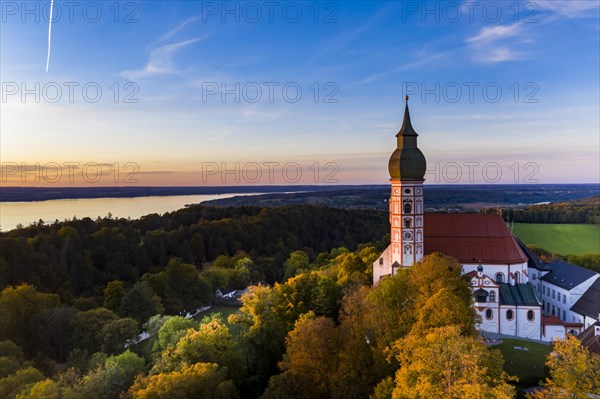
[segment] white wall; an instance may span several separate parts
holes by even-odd
[[[526,283],[529,281],[528,274],[527,262],[514,264],[488,264],[482,263],[483,269],[483,274],[488,276],[495,281],[495,277],[497,273],[501,273],[504,279],[503,282],[513,284],[515,281],[513,277],[515,272],[519,272],[519,279],[518,283]],[[463,275],[472,271],[476,271],[480,263],[473,263],[471,264],[463,264]]]
[[[541,297],[543,302],[549,304],[545,306],[545,313],[551,315],[553,305],[555,310],[554,315],[566,322],[582,322],[582,317],[576,313],[571,311],[570,309],[581,297],[600,275],[596,275],[570,290],[559,287],[547,281],[540,281],[540,285],[542,294]],[[544,287],[547,289],[544,295]],[[554,290],[554,297],[551,295]],[[560,301],[558,298],[560,293]]]
[[[546,342],[551,342],[558,339],[562,340],[565,339],[565,330],[563,326],[561,325],[546,325],[545,329],[545,333],[546,334],[542,335],[542,340]]]
[[[376,285],[383,276],[391,274],[391,264],[390,260],[391,258],[390,254],[391,246],[390,244],[379,257],[373,263],[373,285]],[[383,264],[380,264],[380,259],[383,259]]]

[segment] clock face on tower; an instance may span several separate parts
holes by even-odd
[[[407,241],[408,241],[412,240],[413,236],[413,235],[412,231],[404,231],[403,234],[403,239]]]

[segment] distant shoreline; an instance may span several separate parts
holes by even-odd
[[[382,186],[320,186],[316,185],[260,186],[207,186],[141,187],[16,187],[0,187],[0,202],[29,202],[53,200],[106,198],[129,198],[159,196],[202,195],[231,194],[262,193],[274,193],[306,191],[313,192],[355,188],[378,188]]]
[[[130,198],[156,196],[235,194],[243,194],[260,192],[266,194],[280,194],[284,192],[322,192],[348,190],[389,190],[389,184],[372,185],[272,185],[230,186],[186,186],[158,187],[154,186],[134,187],[129,186],[123,187],[0,187],[0,202],[29,202],[53,200],[107,198]],[[585,189],[596,191],[600,189],[599,184],[444,184],[425,184],[426,190],[445,191],[463,190],[467,191],[485,189],[496,191],[518,188],[527,191],[545,190],[552,188],[567,190],[571,187],[578,190]]]

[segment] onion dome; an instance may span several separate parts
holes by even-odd
[[[418,180],[423,181],[426,170],[426,160],[423,154],[417,146],[417,139],[418,135],[412,126],[408,106],[408,96],[405,96],[406,103],[404,117],[401,129],[396,135],[397,139],[397,148],[391,155],[388,166],[389,172],[391,179],[401,179]]]

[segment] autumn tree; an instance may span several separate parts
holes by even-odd
[[[514,395],[514,389],[508,382],[509,378],[502,368],[503,361],[500,352],[488,348],[475,337],[461,335],[461,327],[451,326],[432,329],[423,336],[419,334],[411,334],[394,345],[400,367],[396,374],[392,399],[435,399],[439,398],[460,399],[511,399]]]
[[[237,399],[239,396],[232,381],[228,379],[226,370],[213,363],[197,363],[190,365],[185,365],[178,370],[167,373],[156,374],[148,377],[139,377],[130,388],[129,393],[133,399],[169,399],[173,398],[190,399],[200,398],[205,399]]]
[[[236,343],[231,334],[227,325],[217,318],[204,320],[197,329],[188,328],[177,342],[174,347],[167,347],[153,369],[154,372],[169,372],[177,369],[183,364],[206,363],[215,363],[227,368],[229,375],[233,378],[239,378],[242,372],[241,368],[243,363]]]
[[[334,385],[334,376],[337,370],[339,362],[339,355],[342,343],[334,322],[326,317],[316,317],[312,311],[303,315],[296,321],[295,326],[286,339],[286,354],[280,366],[287,379],[295,378],[306,385],[305,398],[316,397],[322,397],[333,398],[336,389]],[[275,387],[271,386],[265,393],[265,398],[283,396],[284,392],[274,392]],[[278,386],[281,391],[286,386]]]
[[[153,345],[154,358],[159,358],[162,352],[168,348],[175,345],[183,335],[185,335],[188,329],[197,327],[198,323],[191,319],[185,318],[181,316],[169,316],[158,330],[156,339]]]
[[[44,379],[43,374],[37,369],[33,367],[26,367],[28,368],[21,369],[0,379],[0,398],[12,399],[16,397],[16,395],[28,386]]]
[[[552,352],[548,355],[546,363],[550,370],[550,376],[543,384],[543,389],[537,392],[528,395],[528,399],[586,399],[592,397],[589,395],[600,395],[600,355],[588,351],[575,336],[568,335],[566,339],[562,341],[556,341]]]

